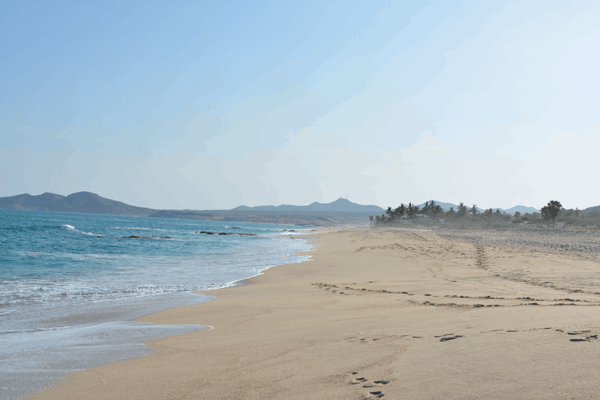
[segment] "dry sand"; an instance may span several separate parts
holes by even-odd
[[[210,292],[217,298],[209,303],[172,309],[145,317],[139,321],[166,324],[206,324],[215,328],[149,342],[158,351],[150,356],[73,373],[64,383],[32,397],[52,399],[352,399],[374,398],[399,399],[600,399],[600,302],[600,260],[590,253],[560,253],[451,240],[431,232],[396,229],[338,229],[314,234],[319,245],[310,262],[273,268],[250,280],[252,284]],[[543,243],[544,237],[529,239]]]
[[[503,229],[434,229],[438,235],[455,240],[466,240],[474,243],[540,250],[552,252],[567,252],[586,256],[591,255],[596,257],[600,256],[600,231],[593,229],[569,228],[522,227],[516,226]]]

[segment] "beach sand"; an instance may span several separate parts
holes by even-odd
[[[557,252],[554,247],[543,248],[544,235],[535,240],[543,242],[537,249],[506,247],[501,240],[491,241],[446,233],[444,238],[431,231],[356,228],[321,231],[312,235],[319,247],[311,253],[313,261],[271,268],[246,285],[208,292],[217,297],[209,303],[172,309],[144,317],[138,321],[162,324],[204,324],[215,328],[152,341],[148,345],[158,350],[150,356],[94,368],[73,374],[60,384],[31,398],[40,399],[485,399],[596,399],[600,397],[600,293],[600,261],[593,251]]]

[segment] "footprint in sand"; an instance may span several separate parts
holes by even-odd
[[[447,334],[436,336],[434,337],[439,338],[440,338],[440,342],[443,342],[453,340],[464,336],[460,335],[455,335],[451,333],[452,334]]]
[[[594,340],[596,340],[598,337],[597,333],[596,335],[588,335],[584,338],[573,338],[569,340],[572,342],[584,342],[584,341],[588,342]],[[582,334],[586,332],[591,332],[589,331],[581,331],[577,332],[568,332],[569,335],[578,335]]]
[[[362,388],[369,389],[375,388],[378,386],[386,385],[391,381],[385,380],[376,380],[371,383],[367,379],[363,377],[355,378],[348,384],[354,385],[363,384]],[[380,398],[385,397],[381,390],[373,390],[368,392],[370,396],[366,397],[362,397],[363,399],[374,398]],[[358,375],[360,372],[354,371],[349,373],[352,375]]]

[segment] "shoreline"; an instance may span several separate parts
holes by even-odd
[[[291,241],[285,237],[280,237],[279,230],[267,225],[255,227],[260,231],[266,231],[267,240],[252,250],[248,242],[246,250],[230,254],[223,265],[231,267],[221,269],[229,271],[214,279],[198,280],[196,275],[189,275],[191,271],[184,271],[182,283],[206,282],[206,285],[187,285],[188,290],[122,298],[106,296],[99,301],[78,301],[73,303],[74,307],[65,307],[66,302],[48,302],[36,307],[25,308],[25,312],[12,311],[10,315],[21,317],[5,320],[0,345],[3,350],[0,355],[4,362],[0,372],[0,399],[13,399],[28,396],[56,385],[71,373],[128,359],[143,357],[155,351],[144,344],[151,340],[204,329],[204,324],[180,324],[176,325],[139,323],[137,319],[156,312],[178,307],[203,303],[213,298],[211,288],[217,287],[242,286],[246,284],[245,278],[258,275],[273,266],[303,261],[306,257],[293,257],[293,253],[311,248],[302,240]],[[169,284],[172,277],[167,269],[160,279]],[[20,321],[36,323],[37,313],[41,322],[30,329]],[[207,268],[209,278],[216,275]],[[17,327],[11,331],[9,323]],[[198,290],[206,290],[204,294]]]
[[[319,231],[304,238],[320,243],[310,254],[313,261],[279,266],[247,280],[250,284],[202,292],[216,297],[208,303],[174,308],[140,318],[135,321],[159,324],[199,324],[215,328],[151,341],[147,344],[157,351],[148,356],[78,372],[49,390],[33,394],[31,398],[57,399],[62,398],[195,398],[296,399],[315,398],[348,399],[371,398],[501,398],[593,398],[600,388],[594,372],[600,365],[598,358],[600,325],[594,323],[600,315],[600,297],[593,288],[600,283],[597,260],[589,260],[566,254],[555,254],[450,241],[430,232],[396,232],[389,230],[335,228]]]

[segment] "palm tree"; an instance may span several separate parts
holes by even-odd
[[[394,211],[394,213],[395,217],[400,219],[403,218],[407,211],[407,208],[402,202],[401,205],[397,207]]]
[[[388,219],[385,214],[380,215],[382,216],[377,216],[376,218],[378,223],[384,225],[387,221]]]
[[[430,212],[430,206],[428,201],[426,201],[422,209],[421,210],[421,214],[428,216]]]
[[[472,208],[469,210],[472,215],[475,216],[478,212],[477,205],[475,204],[473,204]]]
[[[448,218],[454,218],[456,215],[457,214],[455,210],[454,211],[454,207],[450,207],[449,211],[446,214]]]
[[[410,202],[407,208],[407,216],[412,219],[413,218],[419,213],[419,207],[415,205],[413,205]]]
[[[460,203],[459,204],[459,208],[457,214],[457,216],[461,218],[465,216],[467,216],[466,215],[468,211],[468,207],[462,202]]]
[[[421,210],[421,213],[429,217],[433,214],[438,213],[440,208],[433,200],[430,202],[426,202],[424,206]]]

